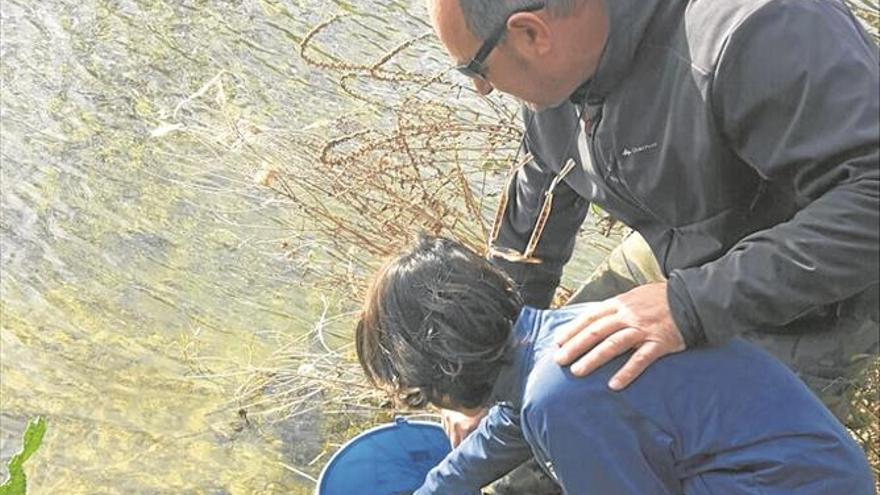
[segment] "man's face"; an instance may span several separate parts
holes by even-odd
[[[580,17],[553,19],[545,11],[517,14],[511,17],[505,37],[490,53],[485,61],[484,79],[472,79],[478,93],[485,95],[496,89],[520,99],[533,110],[552,107],[564,102],[577,87],[594,73],[607,36],[607,27],[603,16],[589,36],[580,35],[582,19],[589,19],[583,10],[579,10]],[[456,65],[467,64],[483,44],[468,28],[459,4],[459,0],[428,0],[432,23],[439,38]],[[589,0],[588,4],[602,4],[601,0]],[[604,15],[604,7],[599,14]]]

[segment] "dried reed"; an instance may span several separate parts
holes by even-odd
[[[294,131],[268,128],[223,111],[227,92],[224,85],[233,75],[220,73],[174,109],[174,121],[186,123],[162,126],[153,133],[183,132],[224,158],[234,154],[240,172],[248,173],[263,191],[243,192],[257,198],[268,189],[283,208],[297,212],[297,224],[279,224],[293,235],[282,243],[280,247],[310,270],[318,287],[330,287],[355,301],[360,300],[368,277],[382,260],[423,231],[456,238],[477,251],[484,251],[495,205],[522,135],[518,110],[491,99],[479,98],[450,78],[445,70],[429,76],[422,70],[405,70],[409,53],[434,40],[424,35],[403,41],[366,64],[340,60],[319,44],[324,32],[348,18],[339,16],[317,25],[300,43],[301,58],[310,66],[336,78],[343,94],[358,105],[358,113]],[[320,415],[337,442],[352,432],[343,425],[356,424],[356,430],[368,423],[403,411],[393,411],[383,395],[368,385],[354,357],[350,331],[354,313],[330,314],[327,303],[313,330],[299,335],[278,337],[278,347],[265,362],[233,365],[228,363],[223,371],[214,370],[214,375],[237,379],[239,386],[225,407],[251,422],[264,425]],[[317,464],[289,466],[305,476],[315,476]],[[223,131],[218,133],[217,118],[222,121]]]

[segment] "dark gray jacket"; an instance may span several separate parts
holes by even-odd
[[[668,294],[673,316],[689,345],[721,341],[747,330],[782,331],[800,328],[805,319],[825,325],[853,307],[876,313],[880,247],[880,110],[878,49],[846,7],[833,0],[607,0],[611,22],[610,37],[598,70],[586,88],[587,132],[577,138],[576,106],[570,103],[534,114],[526,111],[527,147],[536,159],[518,173],[497,244],[516,249],[524,248],[548,184],[570,157],[579,164],[557,190],[554,208],[536,254],[545,261],[538,266],[497,261],[521,284],[527,304],[547,306],[572,249],[590,200],[645,236],[669,280]]]

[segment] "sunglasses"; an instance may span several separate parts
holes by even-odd
[[[497,245],[500,231],[508,205],[510,191],[514,190],[518,172],[527,164],[533,160],[534,156],[530,153],[518,161],[520,151],[527,148],[528,133],[535,115],[532,113],[522,137],[522,141],[514,157],[514,164],[502,192],[499,204],[496,211],[488,241],[487,256],[499,258],[514,263],[539,264],[543,261],[535,255],[544,230],[552,211],[555,189],[577,165],[574,159],[569,158],[552,180],[544,194],[544,199],[538,214],[528,242],[522,251]],[[566,147],[565,155],[568,155],[583,129],[579,124]],[[582,107],[576,110],[576,119],[580,124],[585,109]]]
[[[485,60],[499,42],[506,31],[507,27],[507,23],[512,16],[519,13],[528,12],[534,12],[542,9],[546,6],[542,3],[538,3],[515,10],[506,16],[503,22],[493,30],[473,57],[468,63],[457,66],[455,69],[465,76],[473,79],[486,80],[485,69]]]

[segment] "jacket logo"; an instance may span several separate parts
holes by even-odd
[[[640,153],[654,149],[658,147],[658,143],[655,142],[650,144],[645,145],[631,148],[624,148],[622,152],[622,157],[628,157],[635,154]]]

